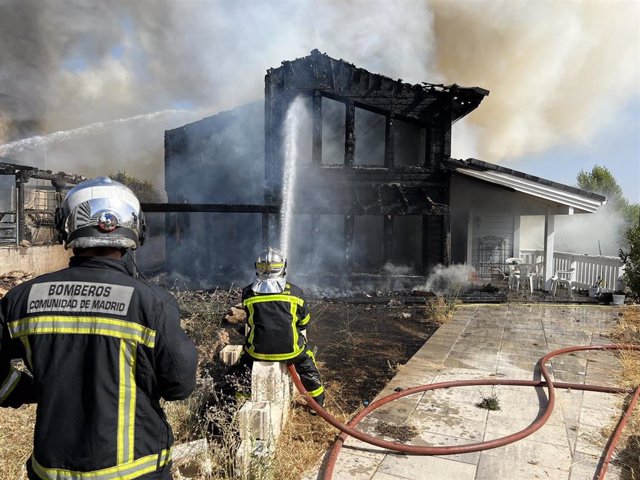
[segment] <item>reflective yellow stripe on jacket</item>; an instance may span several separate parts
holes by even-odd
[[[81,334],[109,336],[133,341],[154,348],[156,331],[133,322],[103,317],[67,316],[40,316],[38,317],[28,317],[8,323],[9,331],[12,338],[18,338],[26,335],[41,334]]]
[[[298,320],[297,315],[297,306],[304,306],[304,300],[298,297],[291,295],[267,295],[251,297],[246,299],[242,302],[247,308],[249,315],[247,321],[250,327],[251,332],[248,338],[249,347],[248,350],[251,356],[259,360],[270,361],[279,361],[288,360],[297,356],[304,350],[304,347],[298,347],[298,341],[299,335],[296,326]],[[265,302],[278,302],[276,301],[290,303],[290,313],[292,317],[292,323],[293,339],[292,352],[281,354],[270,354],[256,353],[253,344],[255,328],[254,320],[254,311],[253,304]],[[309,314],[305,319],[307,323],[309,320]]]
[[[44,480],[131,480],[154,471],[167,465],[171,459],[171,450],[164,450],[159,454],[150,455],[117,466],[99,470],[86,472],[81,472],[62,469],[47,468],[39,464],[33,455],[31,458],[33,468],[36,474]]]

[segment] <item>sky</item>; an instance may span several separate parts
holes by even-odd
[[[633,0],[540,1],[536,0],[280,0],[115,0],[97,3],[89,0],[0,0],[0,156],[43,168],[93,176],[123,170],[163,186],[163,132],[263,97],[265,72],[282,61],[305,56],[314,48],[373,72],[413,83],[428,82],[483,87],[491,92],[476,110],[453,126],[452,157],[473,157],[574,186],[578,172],[601,164],[610,170],[631,202],[640,202],[640,2]]]

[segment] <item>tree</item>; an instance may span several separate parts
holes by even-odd
[[[110,178],[123,184],[130,188],[136,195],[141,203],[157,203],[161,202],[161,196],[153,184],[147,180],[141,180],[123,171],[118,171],[117,173],[108,175]]]
[[[607,202],[612,205],[617,212],[623,217],[627,225],[631,226],[640,215],[640,205],[636,204],[631,204],[624,196],[622,189],[618,184],[614,177],[606,167],[595,165],[590,172],[581,169],[577,176],[578,187],[591,192],[601,194],[607,197]]]
[[[620,250],[620,257],[625,266],[623,277],[626,286],[630,289],[633,296],[640,299],[640,218],[637,218],[633,225],[626,231],[626,237],[629,247],[629,251]]]
[[[577,180],[579,188],[606,196],[608,201],[617,203],[622,202],[626,203],[622,190],[611,173],[606,167],[595,165],[590,172],[582,170],[578,173]]]

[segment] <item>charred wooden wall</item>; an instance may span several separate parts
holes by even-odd
[[[427,84],[413,85],[372,73],[341,60],[337,60],[314,50],[310,56],[282,63],[281,67],[269,70],[265,79],[265,201],[280,205],[284,151],[283,140],[283,125],[287,110],[295,98],[303,96],[311,111],[311,156],[303,174],[298,173],[298,188],[306,192],[306,198],[295,205],[294,210],[317,214],[340,214],[345,216],[345,261],[349,270],[353,271],[354,219],[359,216],[372,215],[383,217],[383,230],[378,239],[383,265],[399,257],[393,250],[403,247],[393,240],[399,235],[395,228],[398,217],[413,215],[421,217],[420,262],[414,273],[425,274],[438,263],[448,264],[450,260],[449,205],[449,172],[441,167],[442,160],[450,157],[452,122],[475,108],[484,96],[481,90]],[[370,140],[358,133],[357,112],[376,115],[385,126],[379,130],[383,146],[375,161],[358,160],[356,153]],[[328,153],[326,149],[325,120],[325,106],[333,108],[335,102],[344,105],[344,119],[336,117],[344,125],[343,148]],[[420,138],[419,150],[414,161],[403,160],[399,151],[408,143],[400,141],[402,132],[413,129]],[[277,217],[265,215],[267,222],[277,223]],[[273,227],[267,230],[273,233],[279,229]],[[338,158],[326,158],[331,154]]]

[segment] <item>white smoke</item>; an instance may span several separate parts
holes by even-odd
[[[465,85],[478,85],[491,90],[490,94],[469,118],[476,130],[478,144],[474,155],[473,145],[460,144],[461,158],[473,155],[488,161],[512,159],[525,154],[541,151],[559,143],[582,142],[613,118],[626,102],[640,93],[640,2],[629,0],[611,2],[602,0],[551,2],[531,2],[503,0],[450,1],[434,0],[429,2],[434,20],[433,34],[436,40],[436,66],[447,81]]]
[[[437,265],[427,279],[426,283],[417,289],[434,293],[439,296],[449,294],[457,294],[471,287],[472,285],[472,279],[475,269],[468,265],[460,264],[456,264],[448,267],[441,265]]]
[[[341,57],[367,69],[414,82],[437,78],[432,67],[431,14],[421,0],[343,1],[292,0],[273,2],[223,0],[200,2],[114,0],[98,5],[89,0],[61,0],[53,3],[34,0],[4,0],[0,6],[0,144],[31,136],[80,129],[84,126],[173,109],[193,109],[170,118],[113,129],[108,123],[89,140],[71,135],[55,145],[29,152],[1,151],[17,161],[51,169],[91,175],[125,169],[162,185],[163,132],[191,121],[263,97],[265,70],[279,66],[282,61],[307,55],[315,47],[335,57]],[[16,132],[6,125],[10,122],[26,122],[31,129]]]
[[[444,1],[440,0],[283,0],[276,2],[223,0],[191,2],[115,0],[98,4],[89,0],[42,2],[35,0],[2,0],[0,7],[0,142],[19,140],[25,133],[43,135],[170,109],[192,109],[197,111],[143,126],[139,124],[114,136],[107,127],[90,142],[77,142],[71,137],[51,151],[45,148],[31,156],[16,155],[20,161],[89,175],[125,168],[161,181],[163,130],[263,97],[264,72],[284,60],[305,56],[313,47],[373,72],[415,83],[426,81],[485,87],[492,92],[476,111],[455,128],[454,151],[492,161],[542,150],[560,142],[583,140],[611,118],[625,101],[639,92],[639,1],[514,2],[509,0]],[[26,121],[33,131],[7,128],[7,121]]]
[[[555,251],[570,253],[618,257],[620,247],[624,244],[623,234],[627,224],[620,213],[612,203],[608,203],[593,214],[584,214],[556,216],[554,234]],[[521,218],[521,249],[542,250],[544,246],[544,216],[530,216]]]

